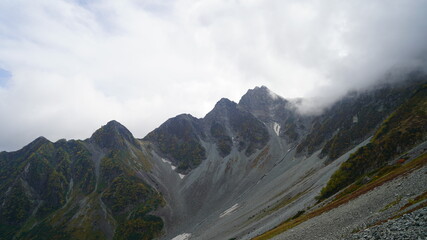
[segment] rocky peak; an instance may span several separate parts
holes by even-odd
[[[233,145],[232,138],[234,136],[238,137],[240,141],[237,146],[239,151],[245,151],[246,155],[249,155],[256,151],[256,149],[261,149],[268,141],[268,131],[262,122],[257,119],[252,113],[241,107],[236,103],[223,97],[208,114],[203,119],[205,127],[218,146],[221,156],[224,157],[229,154]]]
[[[236,112],[237,105],[238,104],[226,98],[223,98],[217,102],[215,106],[205,117],[205,121],[209,122],[216,121],[220,121],[220,122],[228,118],[231,113]]]
[[[101,147],[111,149],[122,148],[126,146],[125,140],[126,141],[134,145],[137,145],[137,143],[131,132],[128,129],[118,122],[114,120],[109,122],[104,126],[99,129],[91,136],[90,140],[93,141]]]
[[[228,107],[235,106],[236,104],[236,103],[226,98],[222,98],[216,103],[215,107]]]
[[[50,142],[49,140],[42,136],[40,136],[37,138],[28,145],[28,146],[33,145],[41,145],[45,143]]]
[[[241,98],[238,105],[242,108],[248,111],[260,119],[265,122],[276,121],[280,119],[286,118],[287,115],[289,115],[289,110],[288,101],[273,92],[264,86],[260,87],[256,87],[253,89],[248,90],[246,94]]]
[[[217,102],[215,106],[211,112],[214,112],[225,113],[231,110],[233,110],[237,107],[237,103],[234,102],[226,98],[222,98]]]
[[[266,87],[264,86],[260,86],[262,87],[256,87],[253,89],[249,89],[246,94],[242,96],[241,100],[239,101],[239,105],[240,105],[248,109],[255,109],[268,108],[271,104],[276,103],[286,103],[286,100],[281,97],[270,90]]]
[[[40,136],[24,147],[22,150],[27,151],[34,151],[42,146],[43,144],[50,143],[50,141],[44,137],[42,136]]]
[[[175,117],[168,120],[169,121],[197,121],[198,119],[190,114],[180,114]]]
[[[181,173],[187,173],[192,169],[198,166],[206,157],[205,150],[200,142],[204,137],[203,130],[201,124],[201,120],[194,117],[189,114],[182,114],[169,119],[159,127],[148,134],[143,140],[148,141],[155,145],[160,152],[162,156],[173,162],[174,165],[177,166],[177,171]]]
[[[192,136],[196,136],[200,135],[200,120],[189,114],[181,114],[169,119],[158,128],[153,131],[154,132],[162,132],[176,136],[181,138],[185,137],[186,138]],[[150,136],[151,132],[150,134],[148,134],[146,138]]]

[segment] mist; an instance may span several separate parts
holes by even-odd
[[[427,2],[423,0],[396,0],[370,1],[366,0],[328,1],[305,0],[237,1],[218,0],[198,1],[181,0],[133,1],[99,0],[95,1],[49,0],[34,1],[26,0],[0,1],[0,150],[17,150],[39,136],[44,136],[53,141],[63,138],[84,139],[112,118],[121,122],[137,137],[141,138],[169,118],[181,113],[188,113],[202,118],[222,96],[237,101],[249,88],[264,85],[285,98],[304,98],[300,111],[306,114],[318,113],[351,90],[367,89],[392,76],[401,76],[416,69],[422,71],[427,69]]]

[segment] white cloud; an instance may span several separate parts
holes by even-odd
[[[6,86],[0,85],[0,150],[18,149],[41,134],[54,141],[60,138],[86,138],[97,128],[111,119],[119,120],[138,137],[142,137],[169,117],[185,112],[201,117],[208,112],[221,97],[228,97],[236,101],[250,87],[265,85],[284,97],[323,97],[321,104],[329,103],[350,89],[367,87],[392,68],[424,67],[426,62],[427,16],[427,4],[424,0],[344,1],[290,0],[248,1],[207,0],[203,1],[183,0],[140,1],[132,0],[121,1],[109,0],[85,1],[59,0],[17,0],[0,2],[0,68],[12,74]]]

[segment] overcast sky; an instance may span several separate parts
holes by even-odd
[[[368,87],[391,70],[426,67],[427,45],[427,1],[423,0],[294,0],[92,0],[0,0],[0,150],[17,150],[39,136],[44,136],[53,141],[60,139],[85,139],[109,120],[116,119],[130,129],[136,137],[142,137],[169,118],[181,113],[188,113],[202,118],[222,96],[237,101],[249,88],[264,85],[283,97],[290,98],[300,97],[321,99],[309,107],[318,108],[338,98],[350,89]]]

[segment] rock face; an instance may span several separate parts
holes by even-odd
[[[253,89],[248,90],[246,94],[241,98],[239,102],[239,106],[240,106],[253,114],[258,118],[265,122],[266,121],[275,120],[279,121],[285,117],[292,112],[291,105],[288,101],[278,95],[274,93],[266,87],[262,86],[263,87],[256,87]]]
[[[143,140],[148,141],[154,144],[160,155],[169,159],[177,168],[178,172],[183,173],[187,173],[198,166],[202,161],[206,159],[206,145],[211,144],[216,144],[220,156],[224,157],[228,156],[234,147],[243,152],[248,156],[254,153],[256,150],[261,149],[266,145],[269,139],[268,131],[264,124],[248,111],[246,111],[234,102],[224,98],[223,97],[215,106],[203,119],[197,119],[192,116],[187,114],[179,115],[168,120],[158,128],[147,135]]]
[[[309,116],[301,116],[297,111],[295,104],[279,96],[264,86],[249,90],[239,101],[239,106],[240,106],[250,112],[255,116],[266,124],[272,126],[275,131],[276,135],[283,137],[290,143],[297,143],[301,137],[307,134],[307,129],[312,118]]]
[[[249,239],[274,227],[285,220],[302,213],[315,205],[315,199],[341,164],[360,155],[359,148],[372,143],[372,135],[382,131],[386,134],[413,131],[414,120],[422,123],[425,119],[425,97],[415,98],[424,93],[426,77],[417,75],[405,83],[393,85],[383,85],[371,91],[350,94],[318,116],[305,116],[298,113],[295,103],[282,98],[265,87],[257,87],[248,91],[238,103],[222,98],[204,118],[199,119],[187,114],[182,114],[168,120],[142,139],[137,139],[120,123],[113,120],[96,131],[89,139],[51,142],[41,136],[18,152],[0,152],[0,239],[171,239],[175,238],[208,239]],[[421,132],[413,142],[402,139],[393,143],[404,153],[425,140],[426,130],[421,127],[415,132]],[[379,165],[369,165],[373,168],[387,164],[401,153],[386,157]],[[357,168],[359,175],[349,180],[349,184],[370,169]],[[332,193],[340,190],[347,185],[339,185]],[[412,109],[409,114],[403,113],[402,109]],[[407,123],[410,127],[400,129],[403,123]],[[416,155],[424,154],[425,150],[420,149]]]
[[[168,120],[158,128],[147,135],[144,139],[145,141],[149,141],[155,145],[157,150],[162,156],[171,160],[175,166],[177,166],[179,172],[184,173],[188,172],[198,166],[206,157],[206,150],[202,145],[202,141],[205,137],[205,134],[203,130],[201,121],[188,114],[184,114]]]

